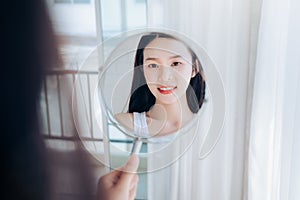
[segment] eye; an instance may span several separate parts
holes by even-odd
[[[148,67],[151,68],[158,68],[158,65],[156,64],[149,64]]]
[[[177,61],[175,62],[174,62],[170,65],[173,66],[179,66],[183,64],[182,62]]]

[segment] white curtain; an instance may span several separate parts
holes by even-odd
[[[185,34],[203,47],[214,61],[220,72],[224,83],[226,95],[226,119],[221,138],[213,151],[203,161],[194,156],[199,149],[196,142],[182,159],[176,162],[171,171],[172,181],[177,181],[176,184],[169,182],[171,186],[164,192],[179,191],[173,196],[167,196],[162,192],[151,199],[177,199],[234,200],[245,199],[254,200],[299,199],[299,173],[300,169],[299,160],[296,156],[299,151],[299,119],[300,115],[299,56],[300,49],[299,36],[299,2],[295,0],[208,0],[191,1],[169,0],[150,0],[148,4],[148,20],[151,27],[169,28]],[[157,185],[159,180],[167,178],[160,175],[160,179],[150,178],[149,185]],[[157,193],[157,188],[150,187],[149,193]]]
[[[300,151],[300,57],[300,30],[299,26],[300,20],[300,2],[296,0],[264,0],[262,6],[258,42],[253,101],[250,131],[249,164],[248,199],[253,200],[293,200],[300,199],[300,159],[299,155]]]
[[[195,41],[204,48],[215,63],[220,73],[223,80],[226,94],[226,118],[221,138],[213,151],[205,159],[201,160],[197,159],[199,148],[196,142],[181,160],[177,161],[172,170],[172,180],[177,180],[176,184],[171,181],[167,184],[171,185],[172,189],[166,189],[166,192],[181,190],[171,198],[164,198],[157,194],[156,199],[187,199],[224,200],[238,200],[243,198],[244,192],[244,171],[246,146],[245,142],[247,138],[245,133],[248,116],[248,77],[251,70],[252,48],[251,41],[255,36],[255,27],[257,19],[252,17],[252,13],[257,11],[258,5],[251,5],[249,0],[216,0],[204,1],[205,0],[194,1],[164,0],[166,1],[153,0],[148,1],[149,7],[149,25],[153,27],[158,27],[169,28],[183,33]],[[157,185],[159,181],[155,180],[148,185]],[[152,188],[151,194],[158,191]],[[167,177],[161,176],[161,180]]]

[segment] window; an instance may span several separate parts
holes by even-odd
[[[91,3],[90,0],[55,0],[54,3],[59,3],[57,4],[62,3],[78,4],[90,4]]]

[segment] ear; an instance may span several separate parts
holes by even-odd
[[[194,78],[196,74],[196,70],[193,66],[192,71],[191,78]]]
[[[199,63],[197,59],[195,61],[195,66],[192,67],[192,71],[191,78],[194,78],[199,71]]]

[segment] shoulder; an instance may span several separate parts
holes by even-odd
[[[133,113],[118,113],[114,115],[115,119],[120,122],[124,122],[122,121],[129,122],[133,122]]]
[[[119,114],[115,114],[114,116],[117,122],[125,128],[131,131],[134,129],[134,122],[133,117],[134,119],[133,113],[117,113]],[[150,117],[146,114],[146,120],[149,132],[152,135],[156,135],[160,133],[164,124],[165,121],[163,120],[157,120]]]
[[[133,129],[133,114],[131,113],[117,113],[119,114],[115,114],[114,116],[118,123],[119,123],[125,127],[131,130]]]

